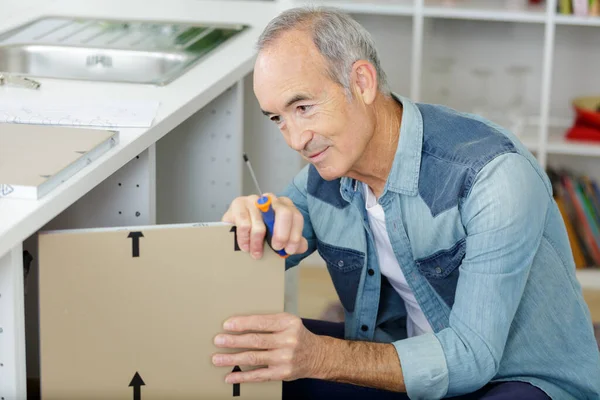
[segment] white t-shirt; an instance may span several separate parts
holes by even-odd
[[[368,214],[370,226],[373,234],[381,272],[389,281],[392,286],[398,293],[404,301],[407,312],[407,333],[409,337],[416,336],[433,331],[430,326],[410,288],[405,278],[393,251],[391,243],[389,239],[385,222],[385,214],[381,205],[377,202],[374,194],[368,186],[363,183],[363,193],[365,197],[365,206]]]

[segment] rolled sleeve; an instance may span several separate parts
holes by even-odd
[[[435,334],[431,333],[427,333],[422,335],[394,342],[393,342],[400,360],[407,394],[410,399],[438,399],[444,397],[447,392],[449,384],[449,375],[446,360],[442,346]]]

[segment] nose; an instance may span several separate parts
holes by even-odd
[[[305,149],[305,148],[310,141],[312,139],[313,135],[312,131],[298,127],[290,127],[288,132],[289,136],[289,144],[292,149],[299,152]]]

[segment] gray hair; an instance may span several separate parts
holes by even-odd
[[[328,65],[327,71],[332,80],[338,83],[346,89],[347,94],[351,96],[350,83],[350,77],[353,64],[358,60],[364,59],[370,62],[375,68],[377,74],[379,91],[386,95],[391,93],[387,81],[387,77],[381,66],[374,41],[368,31],[360,24],[348,15],[334,8],[326,7],[306,7],[288,9],[269,22],[259,38],[257,44],[258,52],[276,40],[281,34],[294,29],[306,29],[311,32],[313,41],[318,50],[324,57]]]

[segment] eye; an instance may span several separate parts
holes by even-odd
[[[309,110],[312,106],[313,105],[302,105],[298,106],[298,108],[301,112],[305,112]]]
[[[273,116],[269,119],[272,121],[277,124],[279,124],[281,122],[281,118],[278,116]]]

